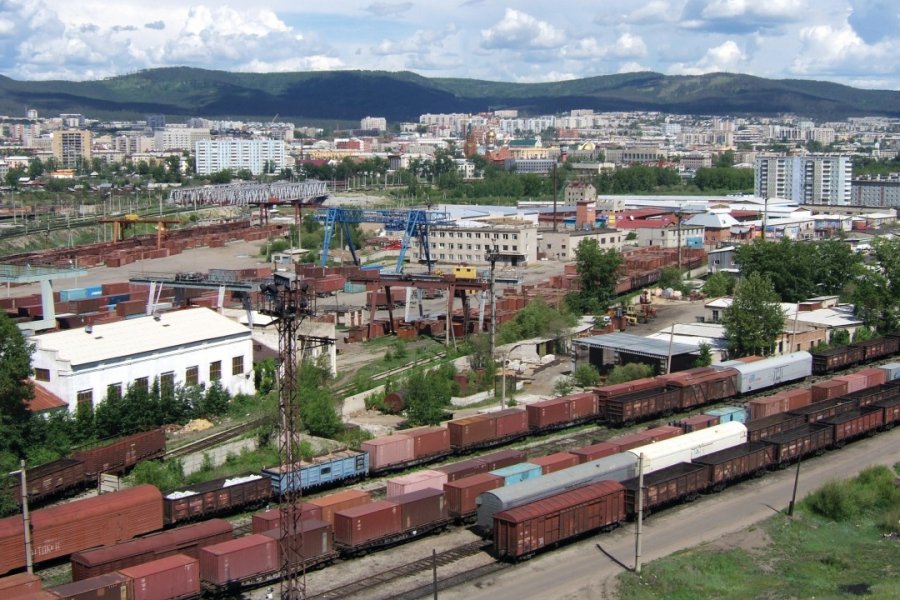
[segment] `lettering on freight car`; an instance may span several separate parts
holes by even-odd
[[[61,548],[61,542],[57,540],[47,544],[37,545],[34,549],[34,556],[39,557],[51,554],[60,550]]]

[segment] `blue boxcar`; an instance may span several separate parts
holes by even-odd
[[[741,423],[747,423],[748,418],[746,409],[742,407],[729,406],[721,408],[708,410],[703,414],[719,417],[719,422],[723,423],[735,421]]]
[[[369,456],[367,452],[341,451],[326,456],[316,457],[311,462],[302,461],[292,469],[286,465],[262,470],[263,474],[271,479],[274,494],[280,495],[284,491],[295,491],[298,481],[302,491],[347,480],[364,477],[368,474],[369,466]]]
[[[511,485],[539,477],[542,475],[542,466],[525,462],[501,468],[490,472],[490,474],[503,478],[505,486]]]

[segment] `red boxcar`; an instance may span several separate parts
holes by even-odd
[[[620,483],[612,481],[602,481],[494,514],[494,548],[498,557],[515,560],[532,554],[537,551],[593,531],[616,526],[625,519],[624,488]]]
[[[640,391],[605,399],[605,418],[612,425],[619,426],[647,419],[651,417],[670,414],[680,408],[680,391],[676,388],[669,389],[655,389]]]
[[[233,539],[233,527],[229,522],[219,519],[213,519],[199,523],[177,528],[110,546],[73,553],[71,557],[72,577],[75,581],[111,572],[150,561],[177,554],[187,555],[194,558],[199,557],[199,548]]]
[[[884,412],[878,407],[870,406],[859,409],[855,409],[822,420],[821,422],[832,427],[833,446],[841,447],[848,441],[864,435],[872,435],[884,426]]]
[[[757,476],[763,474],[767,468],[774,464],[775,449],[772,445],[759,442],[750,442],[737,446],[693,459],[694,464],[707,466],[707,478],[714,491],[721,491],[727,483],[751,476]]]
[[[141,485],[120,491],[34,511],[31,516],[33,553],[35,563],[72,554],[81,550],[98,546],[115,544],[162,528],[162,504],[160,491],[152,485]],[[0,574],[25,565],[25,558],[21,515],[0,520]]]
[[[678,463],[669,467],[650,473],[644,477],[643,508],[645,518],[652,511],[671,504],[696,498],[709,484],[707,467],[705,465],[689,463]],[[639,478],[632,478],[621,483],[625,488],[625,509],[627,514],[635,515],[637,510]]]
[[[165,523],[171,525],[228,513],[237,508],[250,508],[263,505],[272,498],[272,479],[254,474],[248,474],[234,478],[222,478],[190,486],[167,493],[163,500]],[[232,485],[227,485],[235,481]]]
[[[707,404],[715,401],[733,397],[737,394],[737,370],[730,368],[717,369],[710,367],[701,367],[660,376],[657,378],[670,386],[678,389],[680,406],[683,409]]]
[[[677,421],[675,425],[680,427],[684,433],[688,433],[710,427],[718,424],[719,420],[718,416],[700,414]]]
[[[132,580],[133,593],[132,600],[175,600],[198,596],[201,589],[199,559],[182,554],[174,555],[123,569],[118,572]]]
[[[34,574],[24,573],[20,573],[11,576],[0,578],[0,598],[9,599],[14,599],[38,593],[42,590],[42,582],[40,578]]]
[[[526,453],[521,450],[502,450],[490,454],[484,455],[478,458],[474,459],[484,465],[488,471],[491,471],[522,462],[526,461]]]
[[[773,435],[801,427],[806,421],[804,416],[787,413],[776,413],[776,414],[758,419],[752,420],[746,424],[748,435],[748,441],[753,442],[762,440]]]
[[[51,498],[68,490],[83,486],[86,482],[83,462],[73,459],[61,459],[31,468],[26,470],[29,506],[33,507],[46,499]],[[10,477],[9,495],[20,505],[21,501],[21,481],[19,477]]]

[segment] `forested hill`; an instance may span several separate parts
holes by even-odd
[[[390,121],[414,121],[423,113],[469,113],[502,109],[518,109],[522,115],[557,114],[578,108],[600,111],[652,110],[682,114],[727,115],[775,115],[789,113],[820,119],[843,119],[850,116],[878,115],[900,117],[900,92],[858,89],[828,82],[801,80],[772,80],[737,74],[718,73],[699,76],[669,76],[648,72],[611,75],[548,83],[521,84],[466,79],[426,78],[409,72],[343,71],[288,73],[236,73],[179,67],[155,69],[97,81],[17,81],[0,75],[0,115],[24,116],[26,108],[35,108],[45,115],[72,112],[99,118],[131,118],[158,113],[173,117],[237,118],[331,120],[355,121],[367,115],[385,117]]]

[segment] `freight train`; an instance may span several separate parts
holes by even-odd
[[[699,420],[686,418],[681,427],[664,426],[604,441],[614,453],[594,461],[599,444],[546,457],[544,464],[510,462],[524,459],[524,453],[509,450],[443,467],[444,471],[426,471],[389,480],[386,499],[376,500],[362,490],[349,490],[311,500],[302,505],[298,547],[308,568],[324,565],[339,557],[349,558],[411,539],[477,515],[481,530],[493,540],[493,552],[499,560],[522,561],[541,551],[597,532],[610,530],[635,517],[638,503],[638,470],[643,469],[643,517],[666,507],[724,489],[727,485],[786,466],[805,457],[842,447],[846,442],[892,428],[900,421],[900,379],[835,398],[816,402],[795,411],[774,414],[746,424],[732,421],[688,432]],[[49,598],[71,599],[87,590],[110,590],[127,600],[186,598],[217,595],[277,580],[282,564],[278,509],[254,514],[252,534],[236,539],[228,522],[212,520],[151,535],[141,539],[72,554],[73,583],[51,589]],[[431,473],[442,474],[445,484],[413,490],[414,486],[430,481]],[[149,510],[144,498],[140,509],[160,516],[161,507]],[[23,574],[8,579],[30,580]]]
[[[26,470],[27,495],[30,508],[39,506],[49,501],[84,488],[92,483],[96,483],[100,473],[121,473],[143,460],[159,458],[165,454],[166,445],[165,433],[161,428],[137,433],[100,446],[84,449],[73,453],[71,457],[56,460]],[[6,492],[21,506],[21,478],[14,476],[9,479]]]
[[[355,481],[376,473],[382,473],[450,454],[462,454],[474,449],[577,423],[600,420],[617,424],[691,408],[727,397],[727,393],[751,391],[808,374],[813,357],[805,352],[786,356],[727,364],[716,369],[700,369],[612,386],[532,404],[523,409],[511,409],[448,422],[446,427],[422,428],[368,442],[362,451],[344,451],[303,463],[292,469],[266,469],[263,473],[199,484],[160,495],[160,523],[149,530],[208,518],[223,513],[263,505],[275,499],[286,486],[300,485],[302,489]],[[891,370],[886,366],[814,384],[806,398],[792,398],[793,419],[802,416],[811,435],[818,421],[894,398],[895,383],[884,384]],[[36,554],[43,560],[81,550],[78,544],[97,545],[92,531],[77,530],[83,520],[63,517],[66,507],[78,507],[74,504],[35,511],[32,525],[37,538],[41,528],[64,522],[72,528],[66,544],[49,542]],[[509,455],[505,461],[484,457],[438,468],[450,483],[467,476],[487,473],[522,462],[514,459],[517,451],[498,452]],[[643,438],[640,433],[587,447],[583,455],[593,460],[639,446]],[[0,519],[0,544],[15,549],[21,534],[21,518]],[[24,553],[0,553],[0,574],[24,566]],[[766,435],[783,433],[797,428],[761,420],[767,426]],[[90,501],[115,503],[115,493]],[[894,417],[884,415],[885,426],[895,423]],[[843,438],[834,435],[828,444],[840,444]],[[124,538],[141,533],[125,529]],[[448,509],[456,517],[463,517],[462,511]],[[763,435],[754,433],[755,425],[751,420],[751,435]],[[815,400],[824,400],[826,404],[809,404]]]

